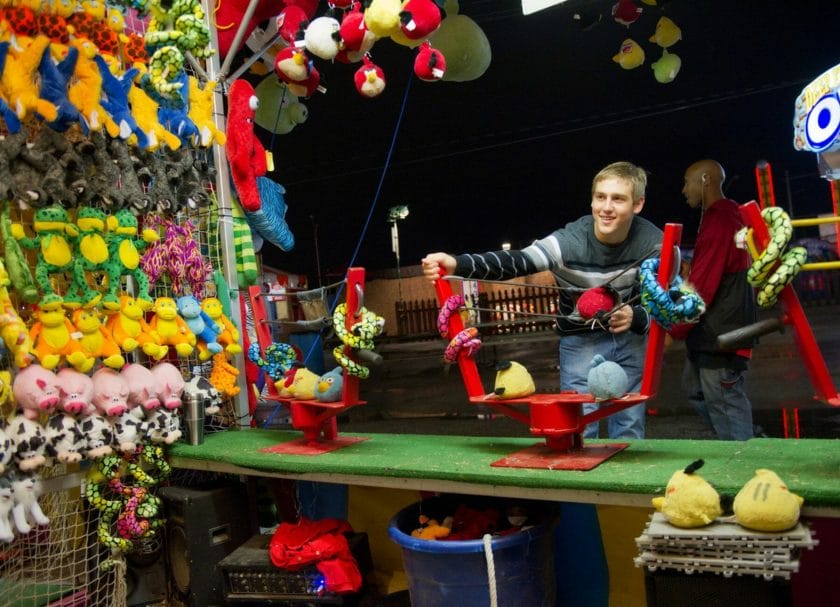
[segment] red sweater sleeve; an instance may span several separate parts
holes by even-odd
[[[696,241],[688,282],[697,292],[708,306],[714,299],[729,261],[730,250],[734,248],[733,238],[735,231],[735,226],[731,225],[726,213],[716,212],[714,207],[710,207],[704,215]],[[674,339],[684,339],[695,325],[690,322],[673,326],[669,333]]]

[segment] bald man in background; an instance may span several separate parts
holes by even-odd
[[[735,350],[722,350],[717,347],[717,336],[756,322],[755,293],[745,277],[751,261],[747,251],[736,247],[734,237],[743,226],[738,203],[725,197],[723,190],[725,175],[723,167],[716,160],[706,159],[694,163],[685,171],[683,194],[691,209],[700,209],[701,217],[688,279],[706,303],[706,310],[697,323],[677,325],[669,332],[673,339],[686,339],[687,358],[683,378],[689,401],[715,432],[719,440],[746,440],[754,436],[751,404],[744,388],[745,377],[755,341]]]

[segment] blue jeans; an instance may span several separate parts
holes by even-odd
[[[726,368],[710,369],[697,367],[692,361],[687,359],[683,374],[683,384],[688,393],[688,399],[692,406],[715,432],[719,440],[746,440],[754,436],[751,404],[744,390],[745,372]]]
[[[588,375],[593,357],[597,354],[620,365],[628,376],[628,392],[637,392],[640,388],[646,348],[646,336],[633,333],[629,331],[617,334],[601,331],[592,331],[578,334],[563,335],[560,340],[559,350],[560,364],[560,382],[561,390],[574,390],[578,392],[588,392]],[[609,438],[643,439],[645,430],[645,403],[641,403],[610,415],[607,419]],[[598,422],[593,422],[586,427],[583,433],[583,438],[598,438]],[[598,409],[599,405],[595,403],[584,403],[582,413],[587,414]]]

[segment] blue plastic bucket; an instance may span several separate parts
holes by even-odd
[[[495,575],[495,589],[498,607],[555,607],[555,577],[553,553],[553,530],[558,519],[557,510],[552,503],[520,500],[464,496],[455,498],[432,498],[410,505],[396,514],[389,523],[388,536],[401,547],[404,567],[408,580],[412,607],[489,607],[491,584],[484,540],[454,541],[425,540],[412,537],[410,532],[419,526],[418,518],[421,513],[438,520],[454,513],[457,506],[463,503],[476,509],[499,508],[503,512],[512,505],[523,506],[537,524],[524,530],[493,538],[490,543],[492,551],[492,565]]]

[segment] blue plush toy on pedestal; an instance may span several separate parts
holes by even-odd
[[[588,374],[588,389],[593,395],[597,402],[619,398],[627,393],[628,379],[626,373],[621,366],[614,362],[608,361],[601,355],[595,355],[592,360],[590,370]]]

